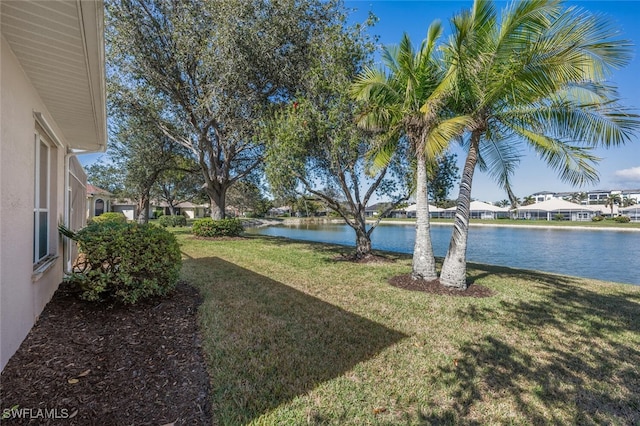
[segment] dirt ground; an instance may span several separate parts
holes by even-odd
[[[410,274],[392,277],[389,281],[390,285],[412,291],[420,291],[448,296],[467,297],[489,297],[493,295],[493,292],[489,288],[478,285],[472,284],[464,291],[448,288],[440,284],[439,280],[428,281],[420,280],[414,280]]]
[[[98,304],[80,301],[66,285],[62,284],[17,352],[10,360],[0,377],[0,410],[14,408],[24,417],[26,413],[31,419],[2,420],[2,424],[131,425],[198,425],[211,424],[211,409],[208,397],[209,382],[197,332],[196,315],[200,299],[197,290],[181,282],[168,298],[154,299],[132,306]]]

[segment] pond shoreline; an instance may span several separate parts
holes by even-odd
[[[515,228],[526,228],[533,229],[537,228],[544,229],[580,230],[609,231],[640,232],[640,228],[630,228],[608,227],[581,226],[579,225],[574,226],[552,225],[532,225],[523,223],[522,225],[518,224],[502,224],[498,223],[494,224],[480,223],[476,223],[470,222],[469,227],[492,227]],[[395,225],[408,224],[412,224],[415,222],[396,221],[390,220],[388,221],[381,222],[381,224],[390,224]],[[430,225],[445,226],[453,226],[453,222],[430,222]]]
[[[523,224],[501,223],[498,220],[496,224],[488,223],[478,223],[470,222],[469,227],[491,227],[514,228],[526,228],[533,229],[537,228],[544,229],[577,230],[610,231],[635,232],[640,232],[640,228],[628,228],[600,226],[583,226],[577,225],[573,226],[555,225],[531,224],[521,223]],[[345,220],[338,218],[285,218],[283,219],[254,219],[248,220],[243,223],[245,227],[258,228],[281,225],[297,225],[305,223],[312,223],[316,224],[327,223],[343,224]],[[380,225],[415,225],[415,221],[399,220],[391,220],[380,221]],[[453,226],[453,222],[430,221],[430,225],[437,226]],[[375,221],[367,221],[371,223]]]

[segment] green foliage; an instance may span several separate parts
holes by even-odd
[[[92,223],[127,223],[127,218],[123,213],[117,212],[106,212],[98,216],[91,218],[89,222]]]
[[[346,12],[340,2],[332,0],[260,1],[231,0],[227,1],[198,1],[113,0],[106,3],[107,58],[111,68],[112,83],[120,89],[120,107],[143,111],[154,119],[167,137],[188,149],[196,160],[201,156],[208,160],[198,162],[214,216],[225,216],[224,196],[229,187],[262,165],[263,139],[256,137],[261,122],[271,114],[274,104],[289,102],[307,84],[309,63],[319,56],[317,51],[323,48],[326,34],[335,28],[342,28]]]
[[[564,215],[560,213],[555,213],[553,217],[553,220],[557,221],[561,221],[564,220]]]
[[[612,219],[618,223],[628,223],[630,222],[630,218],[627,216],[618,216]]]
[[[133,223],[125,224],[113,222],[94,223],[76,233],[73,237],[79,244],[81,259],[74,272],[67,280],[82,291],[81,298],[92,301],[116,300],[130,305],[148,297],[165,295],[174,288],[178,280],[181,263],[180,248],[174,235],[156,226]]]
[[[435,163],[429,163],[428,178],[428,189],[429,199],[436,205],[440,207],[446,202],[450,191],[453,187],[458,178],[459,169],[456,163],[457,159],[456,154],[445,154]]]
[[[268,210],[272,207],[268,199],[264,197],[260,186],[255,183],[248,180],[243,180],[235,183],[227,190],[226,199],[227,208],[233,208],[237,212],[238,216],[253,217],[261,217],[265,215]]]
[[[90,183],[111,193],[114,195],[119,196],[125,195],[125,172],[118,164],[114,164],[110,162],[103,162],[103,158],[101,156],[98,161],[86,167],[85,170],[87,174],[89,183]]]
[[[158,220],[158,224],[163,227],[181,227],[187,225],[187,220],[185,216],[181,215],[163,215]]]
[[[238,219],[228,219],[214,220],[210,218],[203,219],[200,219],[194,222],[193,227],[193,234],[200,237],[210,237],[237,236],[241,235],[244,230],[241,221]]]
[[[595,222],[600,222],[604,220],[604,216],[600,215],[595,215],[597,216],[592,217],[592,221]]]

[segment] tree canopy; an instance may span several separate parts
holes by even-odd
[[[265,142],[257,136],[258,123],[270,114],[273,105],[288,103],[300,88],[308,64],[315,56],[319,46],[317,42],[328,29],[341,25],[343,13],[337,2],[316,0],[248,1],[236,0],[187,0],[175,2],[147,0],[113,0],[107,4],[107,51],[111,65],[109,72],[118,88],[121,108],[138,110],[155,121],[157,127],[173,142],[187,148],[200,168],[204,189],[212,202],[212,218],[224,217],[226,192],[231,185],[245,177],[261,165]]]

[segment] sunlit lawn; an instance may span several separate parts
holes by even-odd
[[[219,241],[195,240],[184,229],[178,232],[184,255],[183,278],[199,288],[204,299],[198,315],[212,384],[211,396],[216,423],[282,425],[315,424],[521,424],[635,424],[640,422],[640,287],[476,265],[469,271],[471,280],[495,291],[494,297],[479,299],[441,296],[398,289],[386,284],[389,277],[410,272],[410,258],[402,256],[393,264],[355,264],[333,260],[344,248],[261,237]]]

